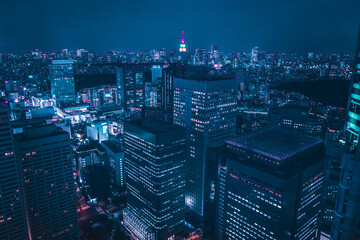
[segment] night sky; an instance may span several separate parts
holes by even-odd
[[[85,48],[94,51],[164,48],[171,49],[178,48],[181,36],[181,30],[185,30],[185,39],[188,47],[191,51],[201,47],[208,47],[212,44],[219,46],[219,50],[234,51],[248,51],[255,46],[267,51],[302,52],[354,52],[356,36],[360,21],[360,0],[210,0],[206,1],[190,0],[72,0],[0,0],[0,51],[17,50],[26,50],[38,48],[52,50]]]

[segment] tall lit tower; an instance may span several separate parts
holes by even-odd
[[[345,127],[345,133],[347,137],[348,141],[355,145],[359,144],[358,143],[360,130],[360,27],[359,32],[358,38],[355,55],[354,69],[353,72],[352,86],[351,86],[347,112],[347,119]]]
[[[124,125],[125,132],[124,139],[125,149],[124,153],[127,178],[127,185],[130,193],[127,199],[128,207],[124,212],[124,226],[139,239],[146,240],[163,240],[168,239],[182,231],[185,220],[185,206],[184,202],[185,186],[184,168],[186,144],[185,139],[185,132],[182,128],[152,120],[140,120],[138,121],[126,122]]]
[[[179,52],[186,52],[187,51],[186,48],[184,37],[184,31],[182,31],[182,35],[181,44],[180,45]]]
[[[181,78],[174,78],[173,111],[173,124],[185,127],[186,131],[187,150],[186,151],[186,190],[185,194],[186,200],[186,204],[190,213],[187,221],[193,225],[197,225],[204,215],[205,193],[206,189],[205,185],[207,172],[206,173],[207,163],[206,159],[207,153],[207,148],[221,146],[224,140],[235,135],[236,103],[236,98],[237,80],[230,77],[210,75],[205,68],[196,68],[193,76],[185,76]],[[188,69],[188,73],[192,70]]]
[[[360,205],[359,201],[360,197],[360,145],[358,144],[360,129],[360,47],[360,27],[356,48],[353,74],[347,111],[347,119],[345,125],[345,138],[338,141],[345,146],[345,151],[342,155],[340,169],[340,180],[337,193],[337,199],[335,207],[335,211],[332,222],[331,239],[335,240],[340,239],[356,239],[360,234],[360,230],[359,226],[360,220]]]

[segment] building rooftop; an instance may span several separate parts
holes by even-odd
[[[60,64],[58,65],[67,64],[72,64],[75,62],[72,60],[52,60],[52,64],[55,65]]]
[[[238,150],[242,150],[246,152],[250,152],[257,154],[261,156],[270,158],[274,161],[276,165],[281,165],[289,159],[291,159],[297,155],[322,143],[322,139],[318,137],[309,136],[299,131],[281,128],[271,127],[267,127],[254,132],[240,136],[230,140],[226,141],[226,146]]]
[[[192,80],[205,81],[215,81],[233,79],[236,77],[234,75],[227,72],[217,70],[213,68],[205,66],[184,66],[181,73],[176,75],[177,78]]]
[[[37,125],[29,127],[29,126],[24,128],[22,133],[17,135],[17,139],[20,140],[26,140],[24,141],[39,139],[47,137],[63,135],[68,135],[68,133],[61,128],[51,124],[46,125],[38,126]]]
[[[166,123],[160,121],[156,121],[151,119],[142,119],[140,120],[135,120],[128,122],[127,123],[140,128],[155,135],[166,134],[172,131],[177,130],[181,127],[176,126]]]
[[[113,152],[116,153],[123,152],[124,150],[121,143],[115,141],[109,140],[104,140],[106,141],[102,141],[101,144],[106,146],[108,148]]]
[[[130,133],[136,135],[141,138],[154,143],[155,144],[164,144],[181,139],[185,139],[185,131],[183,128],[159,121],[152,120],[148,119],[141,119],[123,123],[124,127],[125,133]]]

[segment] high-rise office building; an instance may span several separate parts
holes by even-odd
[[[168,68],[163,68],[163,71],[160,85],[161,91],[161,99],[160,103],[161,107],[162,108],[170,112],[169,121],[170,122],[172,122],[173,107],[174,91],[174,84],[173,86],[174,79],[176,72],[178,69],[175,64],[175,66],[171,64]]]
[[[145,85],[145,77],[144,68],[140,66],[134,65],[127,65],[125,66],[116,68],[116,78],[118,89],[119,99],[123,108],[128,111],[132,108],[142,108],[145,104],[145,95],[144,91]]]
[[[31,239],[79,239],[79,233],[74,180],[71,153],[71,147],[69,133],[64,131],[60,128],[53,125],[44,125],[46,126],[24,128],[22,133],[15,135],[15,144],[17,156],[20,166],[20,170],[22,174],[25,208],[29,232]]]
[[[160,79],[162,78],[162,67],[159,65],[153,65],[151,69],[152,81],[152,82],[156,82]]]
[[[204,48],[199,48],[201,49],[196,49],[194,57],[194,61],[193,64],[196,65],[203,65],[205,64],[207,59],[206,58],[206,49]]]
[[[186,204],[193,216],[191,221],[196,225],[204,214],[204,201],[206,170],[206,155],[208,147],[216,147],[222,144],[225,139],[235,135],[236,103],[236,90],[238,85],[236,79],[214,75],[210,75],[206,69],[194,69],[193,75],[189,75],[182,78],[174,78],[174,92],[173,123],[186,128],[187,151],[186,168]]]
[[[321,205],[322,205],[321,223],[320,226],[321,240],[330,239],[331,230],[335,209],[337,196],[339,185],[341,170],[341,162],[343,153],[346,149],[346,145],[342,138],[342,132],[344,125],[344,119],[345,115],[344,111],[338,109],[334,109],[327,114],[326,127],[325,147],[326,147],[325,155],[324,176],[324,184],[322,196],[323,200]]]
[[[347,119],[345,127],[345,133],[347,137],[349,142],[353,144],[358,144],[360,131],[360,74],[360,26],[359,28],[359,32],[358,36],[354,62],[353,72],[353,76],[351,84],[350,94],[348,103],[347,112]]]
[[[227,141],[220,155],[220,162],[218,182],[216,194],[217,198],[216,211],[216,235],[213,239],[267,239],[271,240],[294,239],[305,240],[318,239],[318,228],[323,177],[323,166],[324,150],[322,140],[317,137],[308,136],[301,132],[286,129],[269,127]]]
[[[341,159],[340,179],[337,191],[337,198],[335,208],[335,213],[333,217],[333,223],[331,231],[331,239],[335,240],[346,239],[360,239],[360,173],[360,148],[358,143],[360,130],[360,80],[360,27],[358,36],[354,62],[353,74],[347,111],[347,118],[344,130],[344,137],[339,140],[339,145],[344,145],[344,152]]]
[[[124,123],[125,134],[124,139],[126,179],[129,192],[128,201],[128,211],[124,212],[124,225],[130,231],[139,239],[155,239],[164,240],[177,234],[183,229],[185,222],[185,206],[184,202],[185,180],[184,174],[185,154],[185,133],[183,128],[151,120],[138,120],[140,121]]]
[[[110,140],[105,140],[107,141],[102,141],[101,145],[105,150],[106,151],[108,160],[107,159],[109,174],[110,172],[110,180],[113,185],[121,188],[125,187],[126,180],[125,177],[125,166],[124,151],[123,147],[120,143]]]
[[[158,107],[160,105],[159,101],[160,97],[159,84],[151,82],[146,82],[145,85],[145,107],[149,107],[154,108]]]
[[[327,132],[325,140],[326,151],[325,152],[324,182],[322,197],[322,206],[321,223],[320,230],[322,239],[329,239],[331,231],[332,223],[335,209],[340,177],[341,169],[341,164],[342,156],[346,148],[346,145],[338,141],[341,136],[341,128],[343,127],[343,123],[340,129],[335,126],[329,126]]]
[[[27,227],[26,222],[21,185],[19,176],[20,172],[15,155],[15,152],[8,108],[8,104],[2,99],[0,99],[0,160],[1,164],[0,173],[0,239],[12,239],[17,240],[28,239]]]
[[[74,80],[74,76],[73,61],[71,60],[53,60],[51,65],[49,66],[51,91],[52,97],[57,107],[59,107],[73,103],[75,103],[76,99],[75,90]]]

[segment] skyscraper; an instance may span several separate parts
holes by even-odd
[[[145,84],[145,75],[143,67],[141,67],[134,65],[127,65],[125,66],[116,68],[116,78],[118,89],[119,99],[123,108],[128,111],[132,108],[142,108],[145,104],[145,96],[144,92]]]
[[[53,125],[47,125],[45,126],[24,128],[22,133],[15,135],[15,142],[17,157],[20,163],[21,179],[23,182],[24,200],[29,232],[31,239],[79,239],[79,233],[75,190],[71,152],[71,147],[69,133],[64,131],[60,128]]]
[[[1,165],[0,172],[0,239],[13,239],[15,240],[28,239],[27,227],[26,222],[21,185],[19,175],[20,173],[15,155],[15,153],[8,109],[8,104],[2,99],[0,99],[0,161]]]
[[[360,26],[359,31],[356,49],[354,63],[353,72],[353,76],[351,84],[350,94],[348,103],[347,112],[347,119],[345,127],[345,133],[347,137],[349,142],[353,144],[358,144],[360,131],[360,106],[359,108],[360,102]]]
[[[360,148],[358,143],[360,130],[360,112],[359,108],[360,102],[360,27],[358,35],[353,72],[353,79],[352,79],[349,99],[347,113],[347,119],[344,130],[345,136],[339,140],[339,144],[344,145],[344,152],[341,161],[340,178],[333,222],[331,233],[331,239],[335,240],[346,239],[360,239],[360,173]]]
[[[160,78],[161,80],[162,74],[162,67],[159,65],[153,65],[151,69],[152,78],[152,82],[157,82]]]
[[[329,238],[331,231],[332,223],[335,209],[340,177],[341,171],[341,162],[343,153],[346,149],[346,145],[339,142],[340,133],[341,133],[340,129],[333,128],[328,130],[325,140],[326,151],[325,157],[324,180],[324,184],[322,197],[323,197],[322,207],[321,226],[320,230],[322,235],[324,239]]]
[[[108,140],[104,141],[102,141],[101,145],[105,150],[107,154],[108,160],[108,167],[110,175],[111,184],[118,187],[123,188],[124,188],[126,183],[125,174],[125,167],[124,150],[122,144],[119,143],[114,141]]]
[[[185,223],[185,208],[184,201],[185,179],[184,175],[185,153],[185,134],[182,128],[155,121],[147,120],[129,122],[124,124],[125,134],[124,140],[125,146],[125,163],[127,178],[127,185],[129,190],[128,203],[128,210],[124,211],[124,226],[139,239],[148,239],[165,240],[181,231]]]
[[[166,68],[163,68],[163,70],[161,82],[161,107],[166,110],[170,112],[169,121],[170,122],[172,122],[173,109],[174,89],[174,85],[173,85],[175,74],[176,76],[177,71],[181,71],[180,68],[182,67],[178,67],[175,65],[171,65]]]
[[[184,31],[182,31],[182,37],[179,49],[179,52],[186,52],[187,51],[185,42],[184,37]]]
[[[50,74],[50,79],[51,91],[52,97],[57,107],[61,107],[61,106],[73,103],[76,101],[75,94],[74,76],[73,61],[71,60],[53,60],[51,65],[49,66]]]
[[[194,74],[186,76],[183,78],[174,78],[174,92],[173,123],[186,128],[187,153],[186,166],[186,205],[191,210],[190,213],[195,213],[194,218],[203,216],[204,212],[204,199],[206,170],[206,156],[208,147],[216,147],[222,144],[225,139],[235,135],[236,103],[236,96],[237,80],[229,77],[214,75],[210,75],[206,69],[200,68],[196,68]]]
[[[278,128],[264,128],[262,129],[227,141],[223,150],[220,154],[219,182],[217,186],[216,223],[216,235],[213,239],[290,239],[308,240],[313,239],[318,239],[318,227],[323,177],[323,166],[324,150],[321,138],[309,136],[297,131]]]

